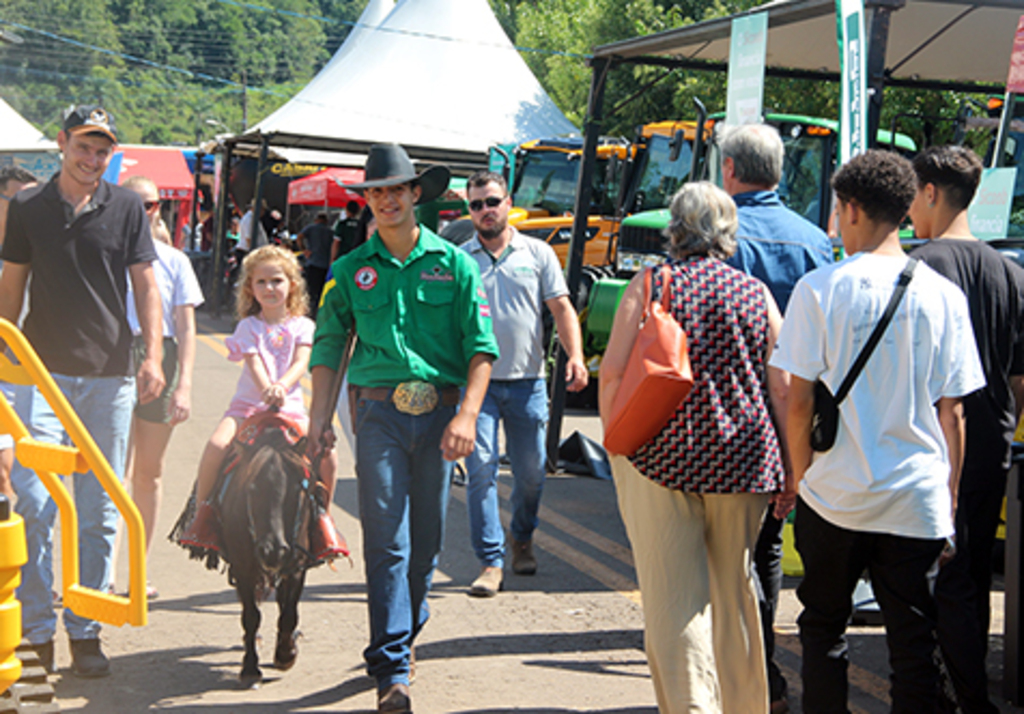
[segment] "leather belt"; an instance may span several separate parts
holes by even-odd
[[[393,388],[383,387],[372,388],[349,385],[350,403],[354,404],[359,400],[366,400],[393,403],[399,411],[414,415],[432,412],[438,406],[456,406],[460,399],[460,389],[454,386],[439,388],[426,382],[405,382]]]

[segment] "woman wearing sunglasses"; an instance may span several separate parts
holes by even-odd
[[[174,426],[188,419],[191,411],[191,391],[195,346],[195,308],[203,302],[202,292],[190,262],[186,255],[172,246],[169,232],[160,215],[160,201],[157,187],[151,179],[136,176],[128,178],[123,185],[138,194],[143,202],[150,224],[158,259],[153,265],[161,297],[163,317],[163,368],[166,384],[159,398],[144,405],[138,404],[134,411],[125,480],[131,484],[133,498],[143,519],[147,551],[152,540],[162,493],[162,477],[166,452]],[[133,354],[137,364],[144,358],[145,349],[132,297],[130,293],[127,300],[129,323],[134,333]],[[151,599],[157,596],[156,588],[147,584],[147,596]]]

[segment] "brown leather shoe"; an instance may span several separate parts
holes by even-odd
[[[512,568],[514,573],[521,575],[532,575],[536,573],[537,567],[537,562],[532,549],[532,540],[521,542],[511,538],[512,562]]]
[[[469,595],[477,597],[494,597],[503,587],[503,575],[502,568],[495,566],[485,566],[476,580],[474,580],[469,589]]]
[[[338,557],[349,557],[350,552],[345,539],[338,530],[330,513],[322,509],[313,524],[311,549],[316,561],[331,560]]]
[[[770,714],[787,714],[790,710],[787,699],[784,696],[783,698],[770,702]]]
[[[198,505],[193,521],[179,539],[180,545],[203,548],[216,551],[221,551],[221,541],[219,531],[219,515],[216,508],[208,501],[204,501]]]
[[[381,714],[411,714],[411,702],[408,685],[400,683],[395,683],[383,692],[379,694],[377,711]]]

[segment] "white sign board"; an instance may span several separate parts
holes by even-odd
[[[968,208],[968,218],[970,231],[975,237],[985,240],[1001,239],[1007,236],[1010,212],[1013,199],[1017,168],[993,168],[984,170],[975,196]]]
[[[734,125],[756,123],[762,120],[763,91],[768,19],[767,11],[734,18],[731,25],[730,53],[728,69],[726,124]]]

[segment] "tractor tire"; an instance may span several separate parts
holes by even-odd
[[[22,662],[22,677],[0,696],[0,714],[46,714],[57,713],[61,710],[59,704],[55,699],[55,691],[37,655],[25,640],[15,653]]]

